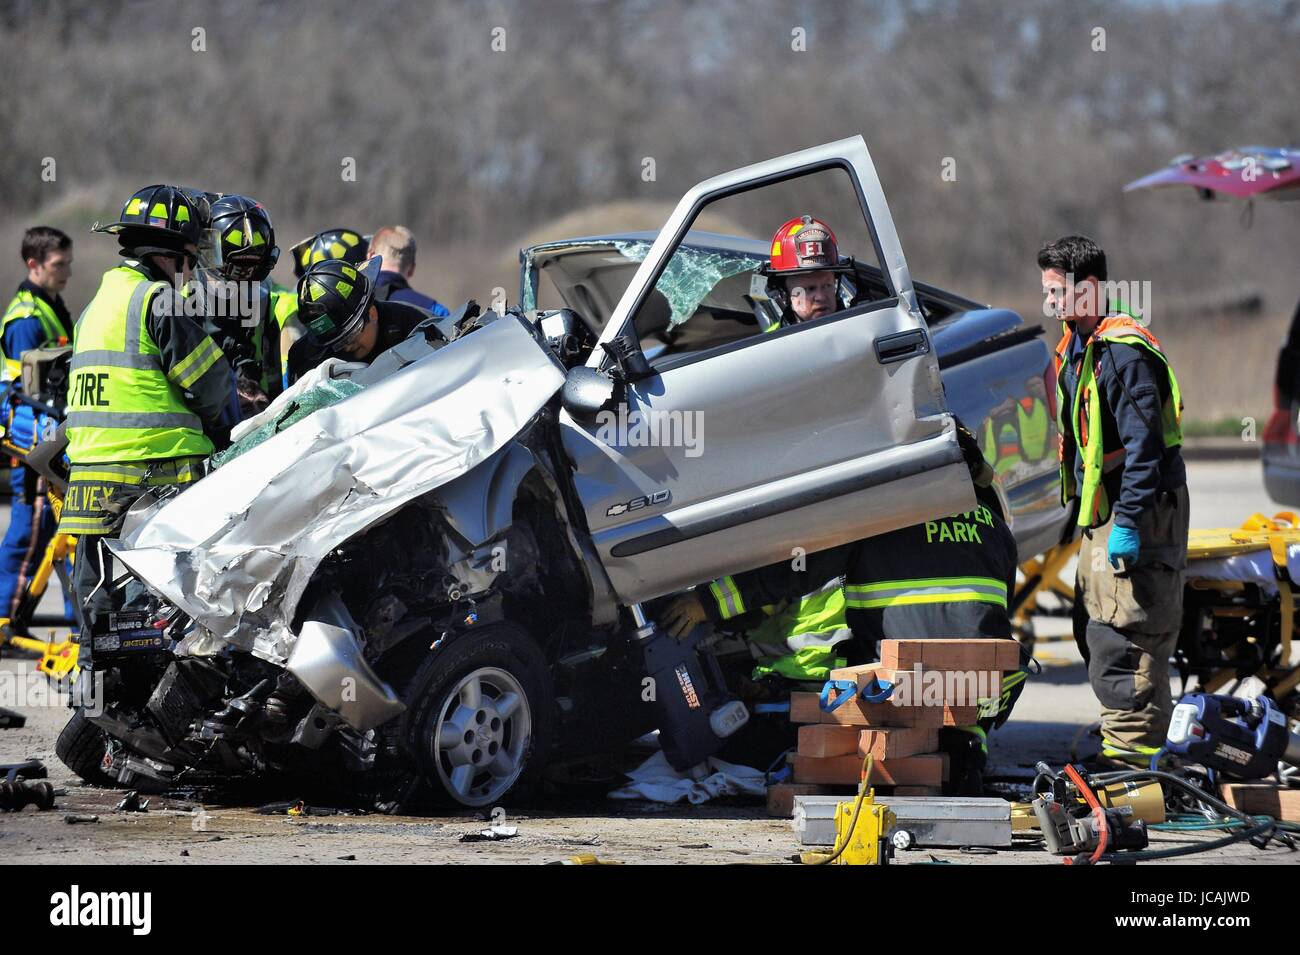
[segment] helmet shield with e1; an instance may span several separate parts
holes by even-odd
[[[788,220],[782,225],[773,236],[770,261],[764,272],[771,277],[801,274],[818,271],[842,272],[849,270],[849,262],[840,258],[836,237],[828,225],[810,214]]]
[[[852,261],[840,258],[836,237],[830,227],[824,222],[810,215],[804,215],[784,222],[773,236],[769,262],[757,271],[768,277],[767,293],[786,315],[791,311],[791,296],[789,279],[814,273],[829,272],[836,276],[835,298],[839,299],[839,276],[852,270]]]

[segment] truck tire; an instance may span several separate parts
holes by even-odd
[[[56,742],[56,755],[66,766],[87,783],[112,788],[116,783],[101,769],[106,747],[106,734],[86,717],[79,707],[61,732]]]
[[[554,701],[549,669],[538,645],[527,632],[511,623],[491,623],[456,639],[424,661],[410,686],[403,738],[437,803],[476,808],[526,801],[536,794],[551,745],[554,720]]]

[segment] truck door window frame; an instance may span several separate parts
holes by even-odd
[[[710,349],[673,356],[651,371],[653,375],[768,340],[834,321],[897,305],[899,298],[892,276],[884,266],[884,253],[863,190],[851,163],[840,157],[795,168],[701,195],[695,203],[671,242],[671,252],[662,259],[649,281],[643,285],[622,326],[613,338],[624,338],[632,330],[632,345],[644,355],[635,332],[635,320],[650,294],[655,290],[665,270],[704,208],[724,199],[831,170],[841,170],[847,175],[869,234],[876,261],[888,294],[885,298],[834,313],[816,321],[787,327],[765,334],[760,333]],[[600,370],[607,370],[614,362],[607,354],[600,362]]]

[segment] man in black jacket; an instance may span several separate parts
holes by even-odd
[[[1185,566],[1189,516],[1186,470],[1181,455],[1181,396],[1177,379],[1155,336],[1106,292],[1106,254],[1087,236],[1067,236],[1042,248],[1037,259],[1048,309],[1062,319],[1066,330],[1056,350],[1058,421],[1061,438],[1061,480],[1063,504],[1078,500],[1078,524],[1083,530],[1076,580],[1076,609],[1086,612],[1086,625],[1077,612],[1076,634],[1088,664],[1090,682],[1102,706],[1103,758],[1112,762],[1145,765],[1164,743],[1173,708],[1169,684],[1169,661],[1182,623],[1183,570]]]
[[[290,385],[329,357],[347,361],[369,363],[385,351],[407,338],[416,327],[433,316],[430,312],[405,303],[375,301],[375,291],[381,260],[374,256],[358,269],[342,260],[328,260],[312,265],[303,275],[298,284],[299,316],[308,333],[289,350],[287,378]]]

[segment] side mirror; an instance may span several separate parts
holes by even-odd
[[[615,382],[607,375],[586,366],[577,366],[568,371],[562,391],[562,406],[578,421],[589,421],[610,404],[614,398],[616,389]]]

